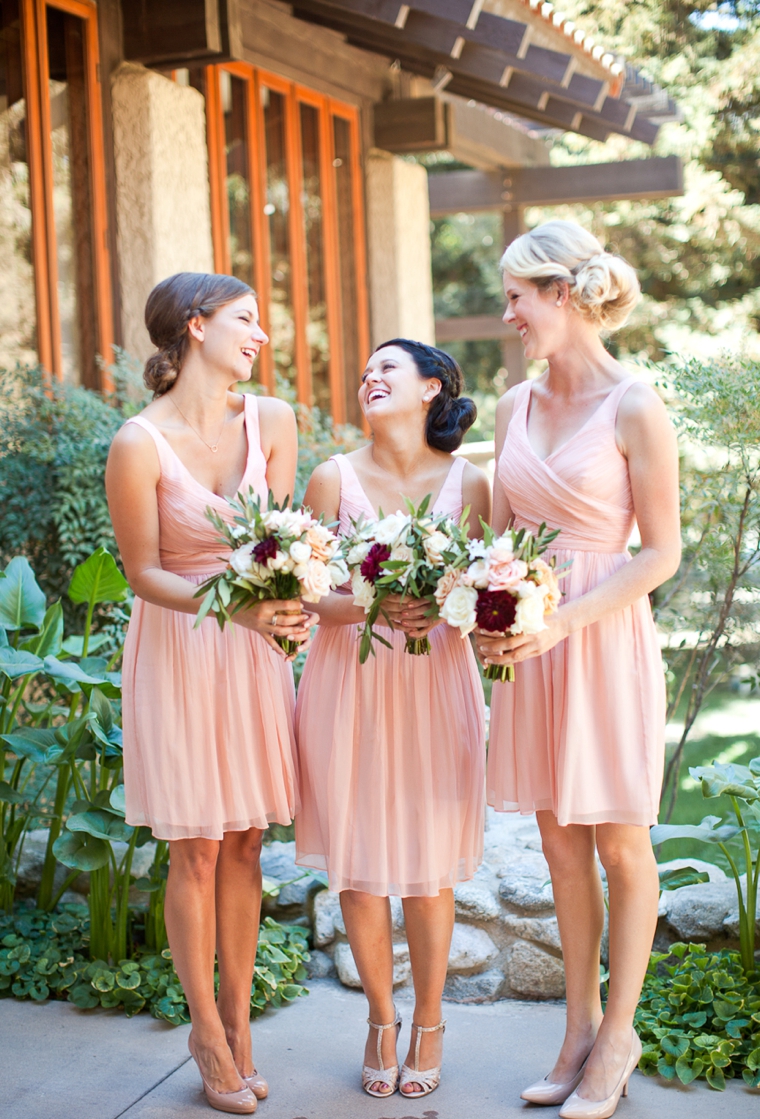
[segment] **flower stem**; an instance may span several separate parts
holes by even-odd
[[[489,665],[485,672],[486,678],[493,681],[504,682],[514,682],[515,677],[513,665]]]

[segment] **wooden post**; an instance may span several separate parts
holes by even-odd
[[[508,372],[505,390],[525,380],[527,372],[527,365],[522,342],[519,335],[511,333],[502,340],[502,358],[504,365]],[[513,205],[508,203],[503,209],[503,231],[505,248],[516,238],[525,231],[524,214],[523,206]]]

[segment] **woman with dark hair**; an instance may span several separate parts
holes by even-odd
[[[154,394],[153,403],[119,430],[110,452],[106,480],[111,517],[126,573],[136,596],[125,647],[123,671],[124,766],[127,822],[151,827],[154,837],[170,841],[170,863],[165,912],[171,955],[188,1001],[193,1026],[188,1045],[201,1073],[208,1102],[217,1110],[250,1115],[268,1088],[252,1064],[249,1013],[261,893],[260,849],[263,832],[271,821],[288,824],[296,807],[292,668],[274,639],[279,634],[305,645],[310,623],[299,602],[263,602],[236,616],[235,625],[222,631],[211,617],[194,630],[197,585],[224,566],[223,549],[205,513],[207,506],[231,521],[227,497],[251,488],[265,502],[270,489],[279,502],[293,492],[297,451],[296,425],[292,409],[280,400],[231,391],[237,383],[251,381],[253,361],[268,338],[259,325],[256,298],[250,287],[230,276],[180,273],[156,285],[146,304],[146,326],[157,351],[146,364],[145,381]],[[221,976],[217,999],[214,992],[215,951]]]
[[[484,707],[482,690],[471,644],[429,612],[428,603],[392,596],[383,601],[393,628],[383,630],[392,647],[379,647],[365,665],[360,665],[356,623],[364,623],[365,613],[346,593],[333,593],[319,605],[320,627],[299,688],[297,732],[301,777],[301,808],[296,820],[297,862],[327,871],[331,888],[339,892],[347,933],[369,1006],[370,1033],[366,1044],[362,1082],[369,1095],[384,1097],[395,1092],[399,1079],[396,1043],[401,1022],[393,1004],[394,963],[389,895],[401,895],[416,999],[409,1050],[400,1078],[401,1092],[416,1099],[435,1089],[439,1083],[442,1046],[441,1003],[454,920],[453,886],[473,876],[482,855],[484,802]],[[406,496],[417,504],[428,494],[434,495],[433,511],[458,519],[468,505],[473,536],[479,534],[479,517],[488,520],[490,505],[487,478],[464,459],[451,456],[477,415],[473,401],[460,396],[463,375],[449,354],[417,342],[396,338],[375,350],[360,381],[359,401],[372,433],[372,443],[346,456],[336,455],[313,472],[304,501],[347,533],[352,519],[398,510]],[[430,635],[431,655],[411,656],[404,651],[405,638]]]

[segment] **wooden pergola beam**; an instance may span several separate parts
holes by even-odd
[[[429,174],[429,192],[431,216],[438,217],[460,212],[475,212],[538,205],[549,205],[604,201],[657,199],[683,194],[683,172],[680,157],[668,156],[648,159],[561,167],[543,167],[511,169],[507,172],[458,171]]]

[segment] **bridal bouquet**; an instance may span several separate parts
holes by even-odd
[[[468,541],[468,565],[442,577],[435,594],[441,617],[450,625],[459,628],[463,637],[476,628],[503,635],[535,634],[546,628],[544,618],[558,608],[561,595],[554,558],[548,563],[540,557],[559,533],[542,524],[534,537],[524,529],[512,530],[497,538],[489,526],[484,525],[485,539]],[[491,665],[485,670],[487,679],[503,681],[514,681],[514,668],[510,665]]]
[[[405,498],[407,513],[397,512],[373,521],[361,519],[353,524],[353,532],[347,539],[347,560],[355,604],[363,607],[367,616],[360,643],[360,663],[365,664],[375,640],[390,648],[391,644],[373,629],[381,613],[389,620],[383,609],[383,601],[391,594],[429,601],[431,614],[437,612],[435,593],[442,577],[467,562],[466,509],[458,525],[445,515],[434,517],[426,513],[431,499],[429,494],[417,508]],[[422,638],[407,637],[405,651],[414,655],[430,654],[430,643],[427,636]]]
[[[251,488],[247,498],[240,494],[228,503],[236,514],[231,525],[209,506],[205,514],[220,533],[220,542],[232,548],[226,569],[205,581],[198,589],[195,596],[203,598],[195,624],[196,628],[209,612],[214,613],[222,630],[226,622],[232,622],[236,613],[260,601],[270,599],[288,600],[301,599],[306,602],[315,603],[349,579],[349,573],[345,563],[343,543],[332,531],[304,509],[298,510],[275,504],[270,491],[268,507],[264,509]],[[288,655],[298,651],[297,644],[285,637],[275,636],[275,640]]]

